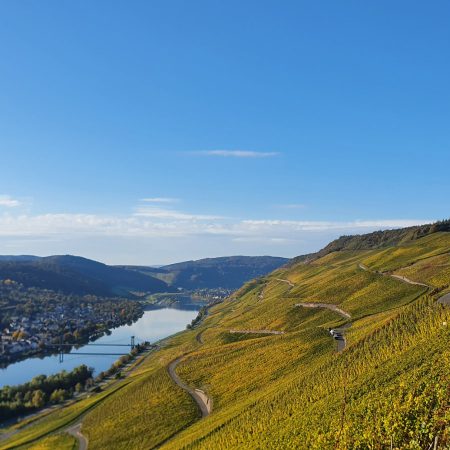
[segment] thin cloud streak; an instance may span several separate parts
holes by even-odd
[[[278,152],[260,152],[256,151],[236,150],[210,150],[208,151],[189,152],[192,154],[202,156],[211,156],[231,158],[264,158],[275,157],[281,154]]]
[[[155,197],[151,198],[144,198],[140,199],[141,202],[152,203],[176,203],[180,201],[181,200],[177,198],[163,197]]]
[[[279,208],[286,209],[302,209],[306,208],[306,205],[304,204],[297,203],[294,203],[290,204],[283,204],[275,205]]]
[[[33,215],[18,215],[6,214],[0,215],[0,237],[48,237],[60,235],[66,237],[107,236],[152,238],[202,236],[220,236],[232,239],[266,239],[282,241],[298,239],[310,234],[327,232],[338,233],[362,233],[382,229],[405,227],[432,222],[434,220],[360,220],[344,222],[320,221],[253,220],[235,220],[223,218],[219,216],[192,214],[156,208],[138,210],[133,216],[106,216],[91,214],[72,214],[68,213]]]
[[[0,206],[10,208],[16,207],[21,205],[21,202],[15,199],[8,195],[0,195]]]
[[[220,220],[224,217],[214,215],[192,214],[181,212],[176,210],[154,207],[137,207],[134,216],[141,217],[145,217],[159,219],[169,219],[185,221],[201,221]]]
[[[402,219],[396,220],[392,220],[365,220],[367,221],[358,220],[345,222],[339,221],[300,221],[278,220],[245,220],[241,222],[252,229],[258,230],[265,229],[290,229],[294,231],[333,231],[360,230],[365,233],[368,229],[383,229],[408,227],[433,222],[433,220],[406,220]]]

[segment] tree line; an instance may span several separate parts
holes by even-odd
[[[81,392],[93,385],[93,380],[92,376],[95,369],[82,365],[69,372],[64,370],[54,375],[40,375],[35,377],[29,382],[20,385],[12,386],[4,386],[0,391],[0,422],[9,419],[35,411],[47,405],[61,403],[73,396],[75,392]]]

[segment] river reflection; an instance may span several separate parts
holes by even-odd
[[[12,364],[4,369],[0,369],[0,386],[21,384],[31,380],[34,376],[42,374],[50,375],[63,370],[70,371],[81,364],[85,364],[95,369],[95,374],[108,369],[113,362],[120,356],[112,353],[125,353],[129,351],[128,347],[102,346],[94,346],[84,345],[64,355],[64,361],[60,364],[58,355],[52,355],[39,358],[32,358]],[[141,318],[131,325],[126,325],[113,329],[110,335],[106,335],[94,341],[95,344],[130,344],[131,336],[135,336],[136,342],[148,341],[152,343],[184,329],[197,315],[198,309],[184,309],[165,308],[161,309],[146,310]],[[82,355],[76,353],[107,353],[110,355]]]

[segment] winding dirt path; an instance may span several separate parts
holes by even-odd
[[[212,404],[211,400],[205,393],[205,392],[199,389],[194,389],[189,386],[183,382],[176,372],[176,368],[186,355],[184,355],[177,358],[171,362],[168,366],[168,373],[171,378],[177,385],[190,394],[200,408],[203,417],[207,416],[211,413],[212,409]]]
[[[245,330],[229,330],[229,333],[234,334],[262,334],[281,335],[286,333],[284,331],[268,330],[251,330],[247,329]]]
[[[197,342],[202,345],[204,344],[203,337],[203,333],[205,330],[200,331],[202,332],[197,333],[196,338]]]
[[[447,294],[443,296],[438,299],[438,302],[444,305],[450,306],[450,293]]]
[[[342,335],[342,338],[334,338],[337,342],[337,351],[340,352],[344,350],[346,346],[345,330],[346,331],[353,324],[349,323],[337,328],[334,328],[334,330]]]
[[[297,303],[295,306],[310,308],[325,308],[333,311],[337,313],[346,319],[350,319],[351,315],[334,304],[320,303]],[[337,338],[334,334],[333,337],[337,342],[337,351],[340,352],[345,349],[346,345],[345,331],[353,324],[348,323],[340,327],[329,330],[338,333]]]
[[[275,280],[286,283],[292,288],[295,287],[295,284],[290,281],[290,280],[278,278],[275,278]]]
[[[82,423],[78,422],[65,430],[66,432],[74,437],[78,440],[79,445],[78,450],[87,450],[88,446],[88,439],[81,433],[81,429]]]
[[[337,313],[347,319],[351,319],[351,315],[334,304],[322,303],[310,303],[305,302],[301,303],[298,303],[294,305],[309,308],[324,308],[329,309]]]
[[[393,274],[389,275],[394,278],[398,279],[412,285],[417,285],[422,286],[427,288],[431,288],[432,287],[428,285],[420,282],[415,282],[404,276]]]
[[[411,285],[416,285],[425,287],[429,289],[433,289],[432,288],[431,286],[424,283],[418,282],[413,281],[406,277],[401,275],[385,273],[381,272],[376,272],[368,268],[368,267],[361,263],[359,263],[359,268],[363,270],[368,272],[375,273],[385,276],[389,276],[393,278],[397,279]],[[398,270],[402,268],[397,269]]]

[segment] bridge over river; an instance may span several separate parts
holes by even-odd
[[[86,351],[87,352],[77,350],[77,344],[63,342],[63,337],[61,337],[61,343],[46,344],[45,348],[58,350],[59,356],[59,361],[61,364],[64,360],[64,354],[70,353],[70,352],[74,347],[76,355],[87,355],[110,356],[122,356],[129,353],[136,345],[136,341],[142,343],[146,342],[142,339],[137,338],[137,341],[135,336],[130,336],[130,344],[118,343],[105,343],[91,342],[84,344],[82,344],[82,348],[85,349],[91,347],[103,347],[125,348],[122,352],[118,353],[118,352],[112,353],[114,352]]]
[[[94,368],[96,374],[109,368],[113,362],[123,355],[129,353],[133,345],[146,341],[153,343],[159,340],[184,329],[197,316],[198,310],[185,310],[170,308],[147,310],[142,317],[132,324],[119,327],[112,329],[110,333],[88,343],[77,347],[72,344],[55,344],[53,354],[49,355],[33,357],[11,364],[0,370],[0,386],[21,384],[30,381],[33,377],[43,374],[50,375],[65,370],[70,371],[83,364]],[[135,336],[135,342],[131,342],[131,336]]]

